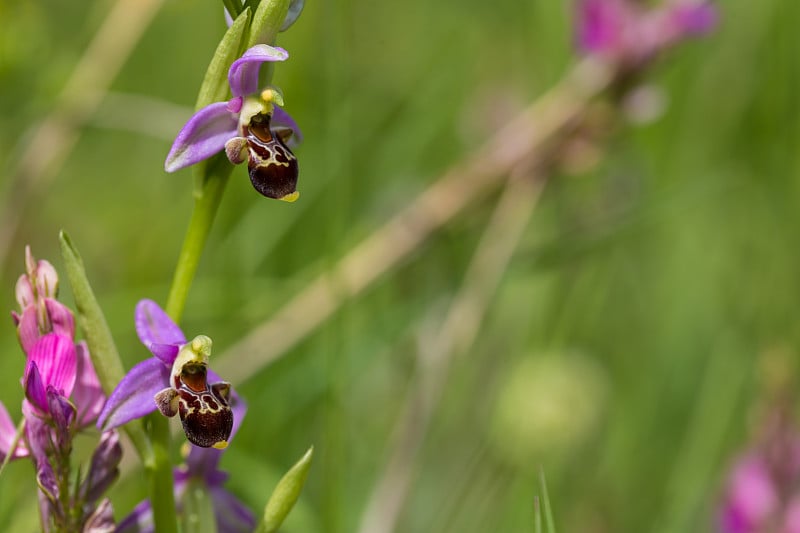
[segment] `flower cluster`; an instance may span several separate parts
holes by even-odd
[[[761,437],[756,445],[742,454],[734,464],[728,479],[719,518],[719,529],[721,533],[800,533],[800,433],[789,419],[788,412],[780,409],[773,412]]]
[[[667,0],[657,7],[650,9],[642,3],[631,0],[578,0],[577,23],[577,44],[584,52],[600,56],[628,68],[639,66],[663,49],[691,36],[701,35],[711,30],[716,25],[717,15],[714,6],[704,0]]]
[[[72,482],[70,458],[73,438],[78,431],[92,424],[97,417],[105,399],[84,342],[75,343],[75,320],[69,309],[57,301],[58,275],[48,261],[36,261],[27,247],[26,252],[26,273],[19,278],[15,289],[21,312],[12,312],[21,345],[27,359],[22,381],[25,397],[21,405],[23,418],[18,432],[6,408],[0,403],[0,459],[30,457],[36,467],[43,530],[49,531],[102,530],[114,524],[109,500],[98,501],[117,476],[121,450],[116,431],[104,433],[92,457],[89,469],[77,485]]]

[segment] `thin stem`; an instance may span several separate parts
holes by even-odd
[[[233,168],[223,154],[215,158],[209,165],[208,177],[204,181],[195,197],[195,204],[187,231],[179,257],[166,305],[166,312],[175,322],[179,323],[183,313],[190,288],[194,277],[229,176]]]
[[[173,485],[172,467],[169,455],[170,436],[168,420],[159,413],[149,414],[149,431],[153,457],[152,468],[148,468],[149,493],[155,529],[160,533],[177,533],[177,528]]]

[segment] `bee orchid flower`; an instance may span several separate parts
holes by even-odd
[[[278,106],[284,105],[281,93],[275,88],[269,87],[259,91],[259,71],[263,63],[283,61],[288,58],[288,52],[281,48],[260,44],[249,49],[238,59],[232,63],[228,73],[228,81],[233,98],[226,102],[215,102],[199,110],[186,124],[178,134],[165,162],[165,171],[172,172],[197,163],[225,150],[228,159],[236,165],[247,161],[251,182],[258,192],[265,196],[290,202],[296,200],[299,195],[296,190],[298,171],[297,160],[289,146],[300,141],[300,132],[294,120]]]

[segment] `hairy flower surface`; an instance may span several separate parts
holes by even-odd
[[[299,129],[292,118],[278,106],[284,103],[279,92],[271,87],[259,92],[258,80],[260,68],[263,63],[285,61],[288,57],[288,52],[281,48],[260,44],[249,49],[238,59],[232,63],[228,73],[228,81],[233,98],[226,102],[215,102],[199,110],[179,132],[165,161],[165,169],[170,172],[195,164],[224,150],[232,163],[239,164],[247,160],[250,178],[253,185],[264,196],[293,202],[298,196],[296,189],[298,167],[296,158],[289,148],[289,144],[300,141]]]
[[[136,331],[142,343],[153,353],[153,357],[139,363],[125,376],[112,393],[98,419],[98,427],[104,430],[114,428],[159,409],[167,416],[180,415],[187,438],[198,446],[224,448],[231,433],[234,417],[229,405],[230,385],[222,381],[217,375],[207,368],[207,360],[210,349],[210,339],[201,335],[189,343],[180,329],[153,300],[141,300],[137,306],[135,314]]]

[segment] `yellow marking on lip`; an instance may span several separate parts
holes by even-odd
[[[280,198],[279,199],[280,201],[284,201],[289,203],[293,203],[294,202],[298,199],[300,194],[299,191],[294,191],[296,192],[291,193]]]

